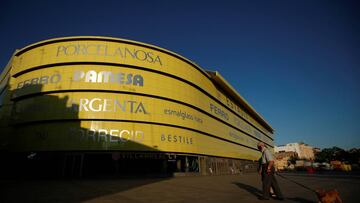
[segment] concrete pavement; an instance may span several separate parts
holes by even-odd
[[[250,202],[280,202],[276,200],[262,201],[257,199],[261,193],[261,186],[260,177],[254,173],[249,174],[220,176],[206,176],[163,178],[142,178],[130,179],[118,178],[71,180],[1,180],[1,193],[0,202],[113,202],[136,203],[155,202],[159,203],[168,202],[211,202],[215,203]],[[298,174],[293,174],[282,174],[286,179],[281,177],[277,177],[280,186],[286,198],[284,202],[306,203],[317,202],[315,194],[307,189],[300,186],[292,181],[305,185],[313,189],[322,188],[327,189],[336,188],[340,193],[345,202],[360,202],[360,191],[359,187],[360,183],[360,177],[343,175],[337,176]]]

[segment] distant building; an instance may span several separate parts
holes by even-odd
[[[297,157],[297,153],[295,152],[281,152],[279,153],[275,153],[275,159],[276,157],[275,163],[275,167],[277,170],[281,170],[288,169],[290,167],[291,163],[291,161],[290,161],[292,157]]]
[[[313,151],[315,155],[320,152],[321,152],[321,149],[317,147],[315,147],[314,146]]]
[[[290,143],[288,144],[279,146],[275,146],[274,151],[276,152],[274,153],[289,152],[296,152],[299,159],[314,160],[315,157],[314,152],[314,148],[306,144],[302,143]]]

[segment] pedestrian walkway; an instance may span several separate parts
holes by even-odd
[[[240,202],[249,203],[265,202],[258,199],[261,194],[261,184],[259,174],[252,173],[250,174],[219,176],[205,176],[166,178],[126,179],[114,179],[66,180],[56,180],[0,181],[1,187],[1,193],[0,202],[110,202],[133,203],[147,203],[151,202],[162,203],[169,202],[174,203],[187,202],[238,203]],[[360,202],[360,198],[356,195],[360,193],[359,186],[360,180],[344,177],[343,179],[338,177],[334,179],[326,177],[318,177],[303,175],[282,174],[283,176],[314,189],[319,188],[337,188],[345,202]],[[317,202],[315,194],[307,189],[299,185],[280,177],[277,177],[280,186],[286,198],[284,202],[306,203]],[[267,202],[280,202],[277,200],[264,201]]]

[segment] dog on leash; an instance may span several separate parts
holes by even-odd
[[[317,196],[318,196],[319,202],[320,203],[343,203],[340,197],[339,192],[335,189],[329,190],[319,189],[315,191]]]

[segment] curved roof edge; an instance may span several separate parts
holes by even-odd
[[[249,111],[250,114],[254,116],[256,120],[260,122],[260,124],[264,125],[266,129],[268,129],[272,134],[274,131],[274,130],[268,122],[251,106],[235,89],[224,79],[218,71],[207,71],[208,73],[211,77],[212,81],[213,81],[221,87],[228,93],[232,96]]]
[[[207,72],[194,62],[190,60],[185,57],[174,52],[160,47],[155,45],[145,43],[133,40],[131,40],[120,38],[111,37],[99,36],[70,36],[68,37],[64,37],[54,38],[37,42],[29,45],[21,49],[16,51],[14,55],[18,56],[27,51],[40,46],[52,43],[61,42],[80,40],[100,40],[114,42],[121,42],[129,44],[138,45],[156,50],[173,56],[178,58],[188,63],[193,66],[197,69],[203,74],[207,77],[210,78],[210,77],[207,73]]]
[[[0,83],[1,83],[9,72],[10,72],[12,63],[14,57],[17,52],[16,50],[12,55],[7,64],[3,69],[1,73],[0,74]]]

